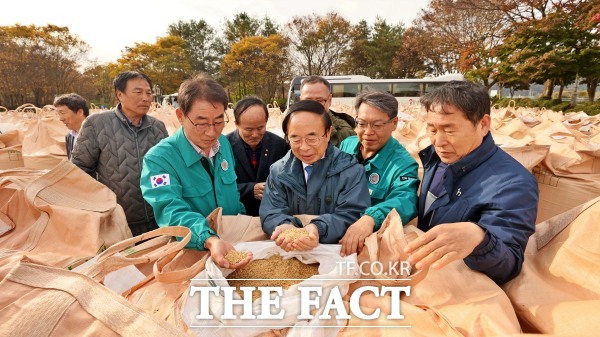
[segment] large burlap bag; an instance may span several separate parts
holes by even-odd
[[[28,252],[34,254],[48,254],[42,261],[46,264],[59,267],[66,267],[80,260],[94,256],[104,248],[132,236],[122,209],[117,203],[114,193],[69,162],[64,161],[50,171],[20,170],[0,171],[0,211],[0,248]]]
[[[389,295],[377,297],[370,293],[363,293],[360,299],[360,307],[365,314],[370,314],[375,310],[381,310],[378,319],[366,320],[354,316],[349,320],[345,329],[340,332],[339,336],[357,336],[364,337],[387,336],[503,336],[520,332],[519,324],[509,299],[499,286],[482,273],[470,270],[461,259],[453,262],[439,270],[429,270],[426,274],[416,274],[406,279],[395,281],[395,285],[411,285],[411,290],[408,296],[402,295],[400,306],[405,319],[399,320],[390,320],[385,317],[390,313],[392,299]],[[402,250],[411,236],[422,235],[421,231],[412,226],[404,227],[404,234],[400,234],[402,224],[395,212],[390,212],[388,225],[383,230],[390,234],[374,233],[368,238],[381,237],[379,244],[379,259],[384,261],[392,256],[402,256]],[[374,285],[385,284],[378,281]],[[352,326],[361,326],[361,328],[352,328]],[[390,286],[394,281],[388,280]]]
[[[37,109],[36,115],[29,124],[24,134],[22,150],[23,156],[24,166],[29,168],[42,169],[51,169],[63,160],[67,158],[66,149],[65,136],[68,130],[64,124],[59,120],[57,115],[52,111]]]
[[[535,234],[530,237],[525,253],[525,260],[522,271],[516,278],[503,286],[511,300],[521,323],[524,332],[538,332],[563,336],[595,336],[600,330],[600,256],[600,238],[596,230],[600,216],[600,197],[537,225]]]
[[[201,251],[183,248],[189,239],[187,229],[183,229],[186,233],[181,233],[182,228],[174,227],[164,227],[157,230],[116,244],[98,256],[79,267],[75,270],[87,270],[93,268],[104,271],[95,273],[94,278],[99,281],[103,279],[105,285],[142,309],[172,324],[181,330],[185,331],[189,328],[181,319],[182,296],[189,285],[191,279],[202,271],[209,255],[207,251]],[[232,243],[267,239],[260,225],[259,218],[244,215],[224,216],[220,207],[207,216],[207,220],[212,229],[222,238]],[[122,260],[121,264],[106,271],[106,260]],[[172,242],[169,235],[182,236],[182,241],[177,243]],[[158,238],[144,242],[135,246],[130,245],[159,234]],[[178,247],[165,252],[164,247],[174,244]],[[144,256],[153,258],[139,258]]]
[[[26,258],[22,258],[0,283],[0,290],[3,294],[0,298],[0,330],[4,336],[34,336],[39,337],[54,336],[186,336],[182,332],[156,317],[141,310],[85,275],[62,269],[32,263]]]

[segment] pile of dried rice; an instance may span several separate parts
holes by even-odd
[[[266,259],[254,260],[244,267],[236,270],[227,276],[228,282],[230,286],[235,286],[238,293],[243,297],[243,292],[240,291],[240,287],[282,287],[286,289],[314,275],[318,274],[318,263],[307,265],[294,258],[284,260],[278,253]],[[260,297],[260,292],[255,290],[252,295],[253,301]],[[240,279],[261,279],[259,280],[238,280]],[[295,280],[282,280],[284,279],[297,279]]]

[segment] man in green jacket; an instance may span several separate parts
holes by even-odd
[[[178,95],[179,106],[176,110],[177,117],[182,126],[175,134],[163,140],[148,152],[144,158],[142,174],[140,183],[144,199],[153,207],[158,226],[179,225],[189,227],[192,232],[192,238],[187,247],[202,250],[209,250],[213,259],[219,266],[227,268],[239,268],[250,262],[251,254],[244,260],[232,266],[224,257],[229,251],[234,249],[231,244],[219,238],[209,225],[205,217],[217,207],[223,207],[223,215],[234,215],[245,212],[237,187],[233,153],[229,142],[221,133],[226,123],[225,109],[228,102],[227,94],[217,82],[208,77],[199,76],[181,84]]]
[[[370,193],[372,206],[366,209],[363,216],[352,225],[340,241],[342,245],[341,254],[344,256],[360,251],[367,236],[378,230],[391,209],[395,208],[401,217],[403,224],[407,223],[417,215],[418,189],[419,184],[418,173],[418,164],[398,141],[392,137],[392,132],[396,129],[398,121],[398,102],[390,93],[378,91],[364,91],[357,96],[355,103],[355,108],[357,112],[356,126],[357,136],[349,137],[342,142],[340,149],[356,156],[359,162],[364,166]]]

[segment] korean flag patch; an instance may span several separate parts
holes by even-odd
[[[151,177],[151,182],[152,188],[156,188],[158,187],[170,185],[170,178],[169,174],[159,174],[161,175],[156,175]]]

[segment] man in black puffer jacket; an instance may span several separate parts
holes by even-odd
[[[119,73],[114,80],[115,93],[120,103],[113,110],[91,115],[83,125],[72,155],[72,162],[86,172],[108,187],[116,194],[118,203],[123,207],[130,228],[134,236],[158,228],[154,216],[152,208],[144,201],[140,188],[140,177],[143,158],[147,151],[168,135],[164,123],[152,117],[147,115],[152,101],[152,82],[145,74],[133,71]]]

